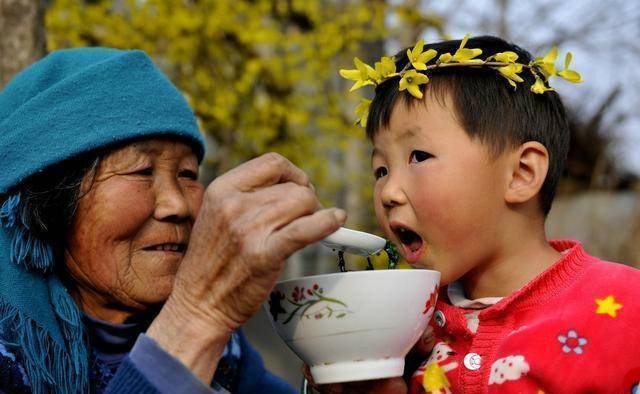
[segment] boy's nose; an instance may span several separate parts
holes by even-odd
[[[389,208],[406,203],[406,196],[400,184],[390,176],[389,177],[382,188],[381,195],[381,199],[382,203],[385,208]]]

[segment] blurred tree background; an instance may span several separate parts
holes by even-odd
[[[499,35],[540,54],[553,45],[575,52],[575,64],[588,81],[579,87],[557,87],[565,97],[570,111],[573,142],[560,192],[561,197],[590,192],[631,191],[636,186],[640,159],[632,167],[626,165],[634,151],[628,147],[639,121],[636,112],[640,78],[623,70],[632,70],[640,57],[640,51],[634,39],[640,29],[640,5],[621,0],[598,1],[568,1],[536,0],[525,5],[512,0],[461,0],[441,1],[407,0],[53,0],[46,8],[47,49],[92,45],[142,49],[151,55],[188,98],[208,139],[209,148],[203,172],[205,182],[241,162],[268,151],[280,152],[308,172],[325,204],[343,207],[349,212],[348,226],[374,232],[378,232],[373,215],[369,149],[361,129],[353,125],[355,96],[346,93],[349,84],[337,77],[337,70],[351,66],[354,55],[368,62],[412,44],[421,36],[428,40],[461,36],[466,33]],[[640,255],[622,244],[632,241],[623,236],[617,246],[608,245],[607,238],[587,236],[583,225],[565,228],[573,220],[555,220],[555,209],[549,222],[553,235],[583,235],[583,242],[594,244],[591,251],[607,258],[640,263]],[[624,205],[627,218],[636,218],[637,204],[608,199],[605,205]]]
[[[140,48],[150,54],[188,98],[208,138],[209,148],[204,171],[206,181],[240,163],[268,151],[279,152],[307,171],[325,204],[345,207],[350,212],[350,226],[372,230],[374,225],[368,202],[371,198],[369,159],[361,128],[354,125],[355,96],[346,95],[347,84],[337,76],[337,70],[351,65],[354,56],[364,56],[369,62],[383,53],[385,39],[395,35],[407,44],[428,27],[442,32],[441,19],[429,13],[419,13],[414,8],[416,1],[401,2],[392,5],[383,0],[328,1],[324,0],[123,0],[99,1],[55,0],[49,8],[46,17],[48,50],[78,46],[106,46],[120,48]],[[410,29],[393,29],[388,22],[390,17],[397,18],[397,24]]]
[[[370,63],[424,38],[428,41],[465,35],[495,34],[515,42],[539,55],[553,45],[575,53],[574,64],[587,82],[578,86],[556,86],[569,108],[573,143],[559,195],[547,223],[550,236],[579,238],[592,254],[640,266],[640,202],[637,176],[640,172],[638,97],[640,78],[635,70],[640,62],[640,48],[635,37],[640,33],[640,4],[622,0],[515,1],[511,0],[57,0],[0,0],[0,88],[16,72],[44,54],[45,31],[47,50],[80,46],[103,46],[144,49],[183,92],[193,107],[209,143],[208,155],[203,166],[204,183],[237,164],[268,151],[280,152],[308,172],[324,204],[343,207],[349,212],[348,226],[378,233],[373,213],[368,144],[360,127],[354,125],[355,96],[347,93],[350,84],[337,76],[339,68],[351,68],[354,55]],[[300,380],[299,362],[271,330],[263,312],[258,314],[245,329],[264,357],[268,367],[294,384]],[[330,254],[322,248],[309,247],[292,257],[286,276],[298,276],[336,269],[329,264],[317,264]]]
[[[42,1],[24,0],[0,0],[0,90],[18,72],[44,55],[45,51],[44,12],[46,3]]]

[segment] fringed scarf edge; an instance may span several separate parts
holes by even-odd
[[[57,317],[57,321],[64,340],[63,346],[50,335],[46,329],[12,305],[0,299],[0,333],[7,344],[15,346],[22,356],[26,372],[32,389],[34,393],[60,392],[67,393],[83,393],[88,391],[88,352],[84,337],[81,313],[64,287],[52,272],[54,261],[53,248],[45,241],[39,239],[30,232],[23,213],[20,208],[20,193],[16,193],[6,198],[0,209],[0,224],[9,232],[12,241],[10,254],[11,262],[22,266],[27,270],[44,272],[43,280],[49,281],[49,301]]]

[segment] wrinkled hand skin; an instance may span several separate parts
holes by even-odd
[[[306,174],[283,157],[276,154],[267,154],[242,165],[217,178],[206,190],[203,203],[193,229],[187,252],[177,273],[170,300],[191,313],[191,318],[200,318],[211,326],[230,333],[238,329],[257,311],[268,296],[283,269],[285,260],[294,252],[325,237],[338,229],[344,222],[346,215],[341,209],[322,209]]]

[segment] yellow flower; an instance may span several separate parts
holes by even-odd
[[[475,63],[483,63],[483,60],[474,58],[482,54],[482,50],[477,48],[464,48],[470,36],[468,33],[462,40],[459,48],[453,55],[450,61],[454,61],[460,63],[474,64]]]
[[[413,67],[417,70],[426,70],[427,68],[426,63],[433,59],[437,54],[436,50],[430,49],[424,52],[423,53],[424,42],[421,38],[416,44],[412,50],[407,50],[407,56]]]
[[[422,100],[423,94],[420,90],[419,85],[428,83],[429,79],[426,75],[419,73],[415,70],[409,70],[404,73],[399,85],[401,91],[408,90],[411,95]]]
[[[358,123],[364,128],[366,128],[369,111],[371,100],[365,99],[366,98],[361,98],[361,102],[356,106],[355,111],[355,112],[359,119],[357,123]]]
[[[523,67],[522,64],[514,63],[501,67],[497,68],[503,77],[504,76],[515,89],[516,86],[516,82],[523,82],[523,79],[517,74],[521,72]]]
[[[577,71],[568,69],[572,58],[571,52],[568,52],[565,58],[565,66],[563,70],[557,73],[557,75],[570,82],[575,83],[579,83],[584,81],[581,80],[581,76]]]
[[[350,92],[351,92],[360,88],[367,85],[375,85],[372,79],[375,75],[375,70],[370,66],[364,63],[358,58],[356,57],[354,61],[356,68],[350,70],[342,69],[338,72],[343,78],[351,80],[356,81],[354,85],[351,87]]]
[[[494,56],[496,61],[504,63],[513,63],[518,59],[518,55],[514,52],[510,51],[504,51],[506,52],[502,52],[498,53]]]
[[[542,94],[547,91],[551,91],[555,90],[551,87],[547,87],[544,83],[542,79],[538,77],[536,77],[536,79],[535,83],[531,86],[530,90],[534,93],[538,94]]]
[[[374,66],[375,75],[374,78],[378,83],[387,78],[399,75],[396,72],[396,65],[394,59],[390,57],[382,57],[379,62],[376,62]]]
[[[540,68],[544,75],[547,79],[551,76],[557,75],[556,74],[555,62],[558,54],[557,47],[554,46],[543,58],[537,57],[533,65],[537,65]]]
[[[441,55],[440,56],[438,60],[438,61],[442,63],[448,63],[451,61],[452,57],[453,56],[449,53],[445,53]]]

